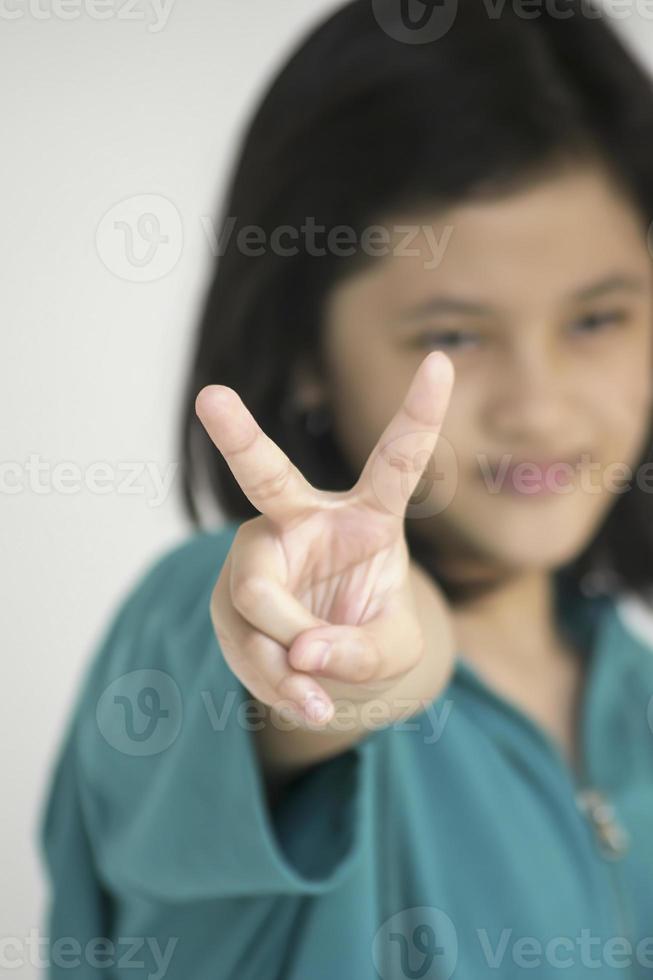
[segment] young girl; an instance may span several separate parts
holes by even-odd
[[[221,218],[227,240],[207,298],[184,412],[185,498],[197,532],[148,570],[120,608],[88,671],[58,763],[43,821],[43,844],[53,884],[49,954],[50,976],[311,980],[425,978],[653,977],[653,653],[622,616],[620,597],[647,598],[653,575],[650,499],[653,291],[647,230],[653,211],[653,97],[650,80],[589,3],[494,5],[462,0],[458,8],[356,1],[341,8],[306,39],[274,80],[245,136]],[[227,518],[217,528],[199,529],[200,498],[208,493]]]

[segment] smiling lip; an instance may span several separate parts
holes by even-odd
[[[574,472],[580,460],[580,454],[575,456],[512,461],[503,469],[500,463],[490,466],[493,478],[501,481],[498,485],[499,491],[519,496],[529,496],[554,493],[570,483]]]

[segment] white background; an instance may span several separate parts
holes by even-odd
[[[175,0],[159,15],[149,0],[138,0],[127,20],[119,0],[109,3],[110,18],[98,21],[83,0],[66,0],[74,20],[57,16],[52,0],[0,0],[2,124],[0,250],[3,305],[0,405],[1,460],[21,466],[24,488],[16,494],[0,493],[2,645],[1,770],[0,936],[24,941],[31,929],[43,929],[46,888],[35,834],[48,777],[81,674],[115,606],[150,561],[190,532],[180,509],[177,478],[163,503],[156,501],[154,483],[141,474],[137,493],[120,490],[124,464],[150,462],[161,475],[176,463],[179,402],[198,310],[213,257],[202,217],[212,220],[244,116],[268,77],[306,27],[338,4],[323,0]],[[125,281],[117,272],[100,220],[117,203],[138,195],[162,195],[180,215],[179,259],[165,276],[150,282]],[[617,23],[643,57],[653,65],[653,4],[614,3],[615,10],[629,14]],[[92,492],[84,484],[90,465],[101,460],[115,469],[109,493]],[[45,492],[34,490],[23,464],[32,454],[43,467],[39,481]],[[68,485],[78,491],[63,493],[53,468],[62,462],[74,465]],[[28,965],[5,973],[21,980],[38,974]]]

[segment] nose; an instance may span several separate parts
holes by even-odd
[[[565,443],[568,436],[568,403],[567,378],[560,360],[542,344],[522,342],[502,353],[501,363],[492,374],[489,403],[486,407],[486,419],[496,436],[504,443],[523,445],[531,448]]]

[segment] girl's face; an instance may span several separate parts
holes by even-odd
[[[506,198],[470,203],[388,224],[396,249],[338,286],[327,304],[325,347],[329,375],[327,393],[335,418],[335,434],[356,472],[361,470],[373,446],[398,407],[421,360],[434,348],[443,349],[454,363],[456,378],[438,446],[406,511],[414,531],[434,542],[438,559],[453,576],[492,576],[498,569],[551,568],[568,562],[591,540],[607,512],[631,479],[647,480],[653,493],[653,473],[634,472],[646,442],[651,416],[653,359],[653,279],[646,235],[637,212],[598,168],[568,171]],[[407,232],[398,225],[412,225],[417,237],[400,251]],[[550,471],[544,467],[550,460],[562,464]],[[434,260],[434,243],[443,251]]]

